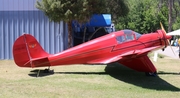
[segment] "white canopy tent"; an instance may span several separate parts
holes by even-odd
[[[167,33],[167,35],[180,35],[180,29]]]
[[[167,33],[167,35],[176,36],[180,36],[180,29]],[[178,42],[178,39],[175,39],[171,40],[171,45],[177,46],[178,45],[177,40]]]

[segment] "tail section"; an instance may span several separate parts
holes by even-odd
[[[35,67],[50,66],[50,64],[48,58],[49,54],[45,52],[36,39],[32,36],[28,34],[24,34],[18,38],[15,42],[13,46],[13,52],[14,60],[17,65],[21,67]]]

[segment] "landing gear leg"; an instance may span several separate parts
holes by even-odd
[[[49,65],[48,69],[44,69],[44,73],[54,73],[54,70],[50,70],[50,66]]]
[[[38,70],[36,77],[39,77],[40,70]]]
[[[148,76],[152,76],[156,77],[157,76],[157,72],[145,72],[145,75]]]
[[[50,70],[50,65],[48,68],[43,70],[43,73],[52,74],[54,74],[54,70]],[[41,70],[38,70],[36,77],[39,77]]]

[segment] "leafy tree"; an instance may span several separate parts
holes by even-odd
[[[117,16],[126,15],[128,12],[128,8],[125,4],[125,0],[111,0],[111,2],[108,1],[110,0],[41,0],[36,2],[36,7],[41,10],[47,15],[49,19],[55,22],[64,21],[68,23],[68,43],[69,47],[72,47],[72,29],[71,25],[73,20],[77,20],[79,23],[83,23],[88,21],[93,14],[111,13],[115,16]],[[125,8],[125,13],[124,11]],[[115,4],[117,5],[114,5]]]
[[[55,22],[64,21],[68,23],[68,32],[69,30],[68,39],[68,43],[69,47],[72,47],[72,27],[71,29],[72,20],[77,20],[82,23],[87,21],[91,16],[92,14],[97,13],[103,13],[104,11],[103,6],[104,8],[104,2],[101,0],[40,0],[42,1],[37,1],[36,7],[41,10],[47,15],[49,19]],[[98,7],[95,6],[98,5]]]
[[[172,9],[173,13],[172,11],[172,30],[176,30],[180,28],[180,0],[173,0],[173,4]]]
[[[163,4],[161,6],[161,10],[158,9],[158,1],[146,0],[138,1],[140,0],[129,0],[129,5],[131,5],[129,13],[126,17],[121,18],[117,19],[119,20],[119,24],[116,25],[117,28],[115,29],[131,29],[137,32],[143,33],[147,33],[152,32],[160,28],[160,24],[158,23],[162,22],[164,23],[162,24],[167,24],[167,20],[166,16],[168,16],[168,11],[167,7]],[[166,25],[164,26],[167,27]]]
[[[180,28],[180,17],[178,17],[172,27],[174,31],[175,30],[176,30]]]
[[[106,7],[103,7],[106,9],[106,13],[110,13],[112,16],[113,21],[116,22],[118,21],[116,21],[119,17],[123,17],[127,16],[127,15],[129,11],[129,5],[127,0],[114,0],[108,1],[110,0],[104,0],[106,4],[105,3]]]

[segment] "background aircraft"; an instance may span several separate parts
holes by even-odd
[[[156,68],[148,57],[147,54],[152,51],[154,50],[161,49],[165,49],[166,46],[170,44],[168,40],[172,37],[168,35],[167,36],[165,31],[163,30],[158,30],[154,32],[148,34],[144,34],[142,35],[138,33],[131,30],[120,30],[122,31],[117,31],[103,36],[84,43],[66,50],[56,54],[49,54],[45,52],[36,39],[32,36],[28,34],[24,34],[18,38],[15,42],[13,46],[13,52],[14,60],[17,65],[21,67],[28,67],[35,68],[33,67],[57,66],[73,64],[106,64],[114,62],[117,62],[137,71],[144,72],[149,75],[156,75]]]

